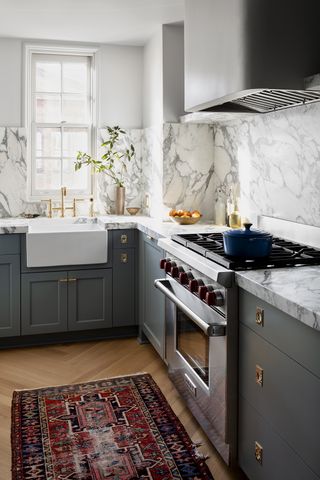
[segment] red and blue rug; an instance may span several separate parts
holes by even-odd
[[[122,480],[145,479],[155,480],[174,479],[213,479],[203,459],[197,455],[195,448],[184,428],[174,413],[160,390],[149,374],[139,374],[79,384],[14,392],[12,414],[12,480]]]

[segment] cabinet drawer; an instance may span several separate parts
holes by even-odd
[[[239,404],[239,437],[238,450],[239,464],[250,480],[319,480],[319,478],[288,445],[275,431],[269,423],[265,421],[251,405],[240,395]],[[255,454],[256,452],[256,446],[255,441],[262,447],[262,463],[257,462]]]
[[[15,254],[19,254],[20,252],[20,235],[18,234],[1,234],[0,237],[0,255]]]
[[[300,455],[313,471],[320,475],[320,463],[318,439],[320,428],[320,412],[319,408],[320,388],[320,382],[318,378],[257,335],[244,325],[240,325],[240,359],[239,384],[240,394],[254,406],[256,410],[260,413],[295,451]],[[261,387],[256,380],[256,368],[261,368],[263,372],[263,381]]]
[[[136,230],[132,229],[124,229],[122,230],[117,230],[113,231],[113,248],[117,249],[119,248],[134,247],[135,245],[136,234]]]
[[[279,310],[240,288],[239,293],[239,320],[259,335],[304,366],[320,378],[320,364],[319,360],[320,344],[320,332],[307,326],[296,319]],[[258,308],[262,313],[262,322],[258,323],[256,322],[257,309]]]

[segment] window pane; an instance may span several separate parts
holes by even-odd
[[[37,94],[35,99],[36,107],[36,113],[35,117],[37,122],[42,123],[60,123],[61,119],[61,99],[60,95]]]
[[[55,160],[44,158],[36,158],[35,181],[35,188],[38,190],[48,190],[59,189],[61,185],[61,160]]]
[[[37,128],[36,135],[36,157],[61,157],[61,134],[60,129],[56,128]]]
[[[76,94],[72,95],[64,94],[62,101],[62,120],[71,123],[88,123],[87,100],[86,96],[81,96]]]
[[[56,63],[36,62],[36,83],[35,87],[37,92],[61,92],[61,63]]]
[[[64,128],[63,133],[63,156],[73,158],[75,159],[78,151],[82,151],[87,152],[88,150],[88,130],[84,128],[83,129],[77,128]]]
[[[71,189],[80,190],[85,190],[89,188],[89,177],[90,167],[84,167],[80,170],[76,172],[74,168],[74,159],[67,159],[63,158],[63,184],[67,186],[67,188]]]
[[[73,62],[69,63],[63,62],[63,92],[70,93],[86,93],[88,89],[88,78],[87,62],[77,63]]]

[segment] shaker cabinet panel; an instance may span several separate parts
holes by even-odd
[[[320,396],[320,380],[296,362],[257,335],[245,326],[240,325],[240,356],[239,375],[240,394],[249,401],[262,416],[269,421],[274,430],[278,432],[291,448],[296,451],[310,468],[320,476],[320,463],[318,439],[320,428],[319,402]]]
[[[111,269],[99,269],[95,270],[77,270],[68,272],[68,330],[82,330],[102,328],[107,328],[112,326],[112,276]]]
[[[135,249],[131,248],[114,250],[113,269],[113,326],[116,327],[136,325],[136,278]]]
[[[164,276],[163,270],[160,269],[160,261],[164,254],[163,250],[158,247],[156,240],[148,238],[146,235],[142,235],[140,245],[140,254],[142,257],[140,260],[140,285],[142,289],[140,296],[140,319],[142,331],[159,354],[163,359],[165,356],[165,298],[163,294],[154,287],[154,280]]]
[[[68,287],[67,276],[67,271],[62,272],[21,274],[21,334],[26,335],[60,332],[67,330],[67,301],[68,295],[67,291]]]
[[[0,337],[15,336],[20,334],[20,255],[0,255]]]
[[[288,444],[256,410],[251,404],[240,395],[239,404],[239,465],[246,474],[250,480],[317,480],[319,478],[304,462],[301,458]]]

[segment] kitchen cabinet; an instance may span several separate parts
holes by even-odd
[[[136,273],[137,271],[135,249],[133,248],[122,248],[124,247],[114,249],[113,262],[113,306],[113,325],[118,327],[123,326],[135,325],[137,322],[137,315],[136,313],[137,303],[136,299],[137,295],[136,289],[137,289]]]
[[[51,333],[72,330],[83,330],[112,327],[112,274],[110,269],[99,269],[97,270],[85,270],[22,274],[21,287],[21,334],[26,335]]]
[[[272,478],[276,480],[282,478],[313,480],[320,477],[320,464],[318,444],[318,433],[320,429],[320,417],[318,401],[320,397],[320,368],[319,364],[320,332],[307,326],[247,292],[240,290],[239,299],[240,340],[239,351],[239,464],[250,479],[261,480]]]
[[[10,337],[20,334],[20,234],[12,234],[10,235],[0,235],[0,337]]]
[[[145,335],[150,342],[162,358],[165,359],[165,300],[161,292],[154,287],[154,280],[163,277],[163,272],[160,268],[160,261],[164,256],[164,251],[158,247],[156,240],[147,235],[140,233],[139,242],[139,283],[140,287],[139,304],[139,308],[140,326],[141,334]]]
[[[0,255],[0,337],[5,337],[19,335],[20,333],[20,255]]]

